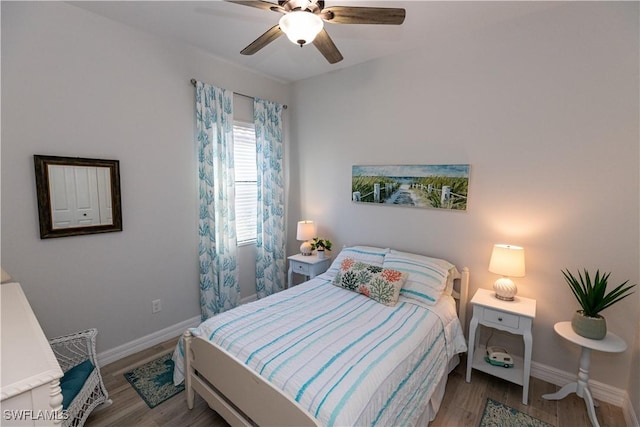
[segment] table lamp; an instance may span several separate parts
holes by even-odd
[[[513,301],[518,289],[515,284],[509,277],[525,277],[525,261],[524,250],[522,247],[504,244],[496,244],[493,248],[489,266],[489,271],[504,276],[495,281],[493,286],[496,298],[507,301]]]
[[[313,221],[306,220],[302,221],[299,221],[297,225],[297,241],[303,241],[300,247],[301,254],[307,256],[311,255],[312,251],[312,247],[309,241],[315,237],[316,233],[316,227]]]

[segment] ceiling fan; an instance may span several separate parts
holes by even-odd
[[[406,13],[405,9],[399,8],[332,6],[324,8],[324,0],[279,0],[277,4],[272,2],[263,0],[243,1],[227,0],[229,2],[275,12],[282,14],[278,24],[272,27],[241,51],[242,55],[252,55],[285,33],[293,43],[303,46],[309,43],[313,44],[332,65],[340,61],[344,58],[324,28],[323,22],[339,24],[375,24],[398,25],[403,24]]]

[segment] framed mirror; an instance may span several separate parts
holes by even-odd
[[[34,155],[35,172],[40,231],[41,239],[58,237],[122,231],[122,223],[119,166],[119,160],[112,160]]]

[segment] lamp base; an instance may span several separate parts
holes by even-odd
[[[514,301],[514,298],[517,293],[517,288],[515,284],[512,280],[507,277],[503,277],[495,281],[493,286],[495,293],[495,298],[506,301]]]
[[[301,254],[304,256],[310,256],[312,253],[312,247],[310,242],[308,241],[306,241],[302,243],[300,247]]]

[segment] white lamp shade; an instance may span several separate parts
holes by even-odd
[[[496,298],[507,301],[513,301],[517,292],[517,288],[514,282],[507,276],[516,277],[525,277],[525,271],[524,249],[522,247],[502,244],[496,244],[493,249],[489,266],[489,271],[504,276],[496,281],[493,286]]]
[[[297,225],[297,241],[305,241],[313,239],[316,235],[316,227],[313,221],[304,220],[306,221],[299,221]]]
[[[311,12],[303,11],[294,11],[286,14],[280,18],[279,23],[280,29],[286,34],[290,41],[301,46],[309,43],[313,41],[317,35],[323,28],[323,22],[320,17]]]
[[[507,277],[525,277],[525,257],[524,248],[517,246],[502,244],[496,244],[493,248],[489,266],[489,271]]]

